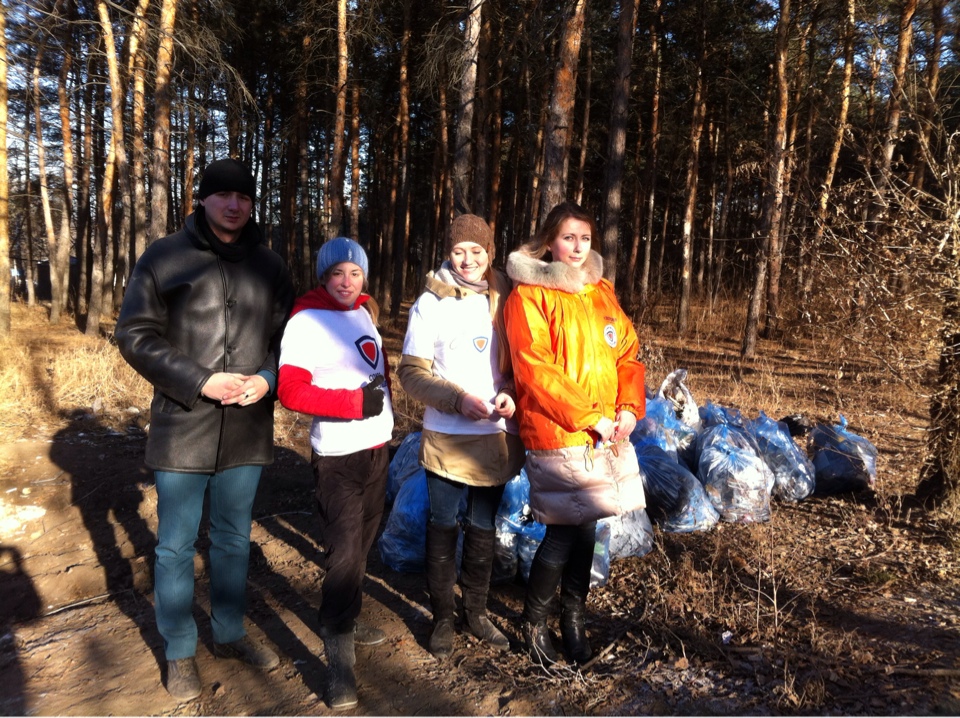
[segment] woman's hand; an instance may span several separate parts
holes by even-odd
[[[637,424],[636,416],[631,412],[625,409],[619,411],[616,416],[616,430],[613,436],[613,441],[616,442],[629,438]]]
[[[464,416],[472,420],[477,421],[487,419],[490,414],[490,405],[485,401],[479,397],[465,392],[460,404],[460,413]]]
[[[598,436],[601,442],[605,442],[610,441],[616,429],[614,422],[610,419],[604,416],[591,428]]]
[[[509,394],[502,392],[495,397],[494,408],[497,414],[501,417],[509,419],[515,414],[516,406],[514,399]]]
[[[240,379],[241,383],[234,389],[226,393],[222,399],[222,404],[227,405],[237,404],[241,406],[248,406],[254,404],[265,396],[269,391],[269,385],[263,377],[259,375],[233,375]]]

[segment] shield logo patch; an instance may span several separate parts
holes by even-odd
[[[365,335],[356,340],[355,345],[364,361],[372,368],[376,370],[380,357],[380,350],[375,338]]]
[[[473,339],[473,344],[476,350],[482,353],[487,347],[489,343],[489,338],[480,336]]]

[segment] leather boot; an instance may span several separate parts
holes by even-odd
[[[581,665],[590,660],[592,652],[585,630],[585,605],[588,592],[594,553],[594,546],[591,541],[589,545],[577,543],[573,548],[562,575],[560,594],[561,610],[561,633],[564,649],[569,659]]]
[[[523,633],[527,649],[534,663],[545,666],[555,663],[560,659],[553,646],[546,619],[565,566],[546,563],[540,560],[538,555],[533,561],[527,586],[523,616]]]
[[[428,646],[431,653],[438,658],[448,657],[452,653],[455,632],[454,623],[456,605],[454,591],[456,580],[456,566],[455,562],[458,533],[458,526],[446,527],[428,523],[426,535],[426,567],[428,590],[430,597],[434,623]]]
[[[464,528],[464,543],[460,578],[464,618],[468,628],[475,637],[502,651],[509,650],[509,639],[488,619],[486,607],[492,570],[495,535],[495,529],[482,529],[472,526]]]
[[[354,670],[355,658],[354,633],[352,630],[346,633],[330,633],[322,636],[328,665],[328,677],[326,695],[326,702],[329,708],[336,710],[341,710],[355,707],[358,703],[356,680]]]

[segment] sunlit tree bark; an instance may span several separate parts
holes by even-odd
[[[6,5],[0,1],[0,277],[6,278],[10,277],[9,188],[9,178],[7,170],[7,133],[8,111],[6,19]],[[8,337],[11,329],[11,301],[9,289],[5,286],[0,293],[0,338]]]
[[[580,47],[583,33],[586,0],[570,0],[566,6],[566,13],[559,48],[559,54],[547,114],[543,155],[543,182],[539,204],[539,222],[543,219],[551,209],[565,199],[569,148],[570,130],[575,102],[576,78]]]

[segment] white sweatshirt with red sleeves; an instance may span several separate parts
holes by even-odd
[[[362,389],[377,373],[388,377],[388,366],[382,348],[382,340],[369,313],[362,305],[370,298],[363,293],[353,307],[344,307],[321,286],[301,296],[296,302],[282,339],[278,383],[278,397],[285,408],[314,416],[311,431],[311,447],[321,456],[346,455],[390,442],[393,426],[393,412],[388,384],[383,387],[385,398],[383,411],[377,416],[366,418],[362,417]]]

